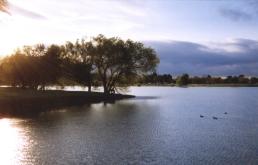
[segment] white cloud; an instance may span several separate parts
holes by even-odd
[[[0,42],[5,44],[0,44],[0,54],[6,53],[19,46],[41,42],[48,43],[62,43],[68,40],[72,41],[85,36],[93,36],[101,33],[107,36],[118,36],[124,38],[130,38],[134,40],[181,40],[193,42],[218,41],[228,37],[235,38],[246,38],[255,39],[256,30],[258,24],[249,22],[242,24],[239,21],[237,26],[230,21],[226,21],[218,15],[217,8],[226,6],[232,4],[228,2],[219,1],[213,2],[193,2],[146,0],[51,0],[9,0],[13,6],[11,9],[12,17],[5,13],[0,13]],[[222,45],[225,47],[213,45],[212,46],[219,51],[238,52],[243,49],[234,45]]]
[[[99,0],[95,1],[87,0],[79,0],[75,1],[67,0],[53,0],[49,1],[37,0],[10,0],[10,10],[13,15],[9,16],[3,13],[0,13],[1,24],[0,28],[1,42],[6,44],[0,46],[0,53],[6,53],[18,46],[23,46],[21,45],[41,42],[50,43],[61,43],[67,40],[74,40],[85,35],[90,36],[100,34],[104,34],[108,36],[118,35],[126,38],[129,31],[143,26],[142,21],[146,15],[145,9],[137,5],[138,3],[131,1],[125,1],[123,2],[115,0],[109,1]]]
[[[233,55],[238,54],[245,53],[251,50],[255,50],[254,49],[258,51],[258,42],[253,40],[245,39],[227,39],[226,41],[222,42],[211,42],[205,45],[207,45],[208,49],[206,49],[206,51],[221,52],[227,52],[230,54],[228,55]]]

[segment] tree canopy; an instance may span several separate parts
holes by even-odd
[[[248,84],[252,85],[258,83],[258,78],[254,77],[247,77],[243,75],[223,77],[213,77],[209,75],[201,77],[196,76],[190,77],[187,73],[173,79],[170,74],[158,75],[155,70],[159,62],[156,52],[152,48],[143,46],[144,44],[130,40],[123,40],[117,37],[108,38],[102,35],[99,35],[88,40],[83,39],[72,42],[67,42],[62,45],[49,45],[39,44],[32,46],[25,46],[12,54],[0,60],[0,85],[6,85],[16,87],[28,88],[44,90],[46,86],[59,85],[74,85],[87,86],[89,92],[93,86],[103,86],[105,94],[110,94],[126,88],[128,86],[138,84],[156,84],[171,85],[175,83],[180,86],[184,86],[190,84]]]
[[[242,85],[246,86],[250,85],[250,86],[258,84],[258,78],[256,77],[252,77],[243,75],[233,76],[213,76],[209,75],[201,76],[189,76],[188,74],[184,74],[173,79],[172,75],[168,74],[157,74],[156,72],[149,74],[148,74],[143,77],[139,82],[138,80],[138,85],[144,84],[159,85],[172,85],[185,86],[190,84],[203,85]]]
[[[47,49],[42,45],[36,45],[35,47],[31,47],[27,46],[22,49],[17,51],[12,55],[4,58],[1,62],[0,68],[1,80],[3,82],[7,85],[11,85],[16,87],[31,88],[37,89],[39,88],[44,89],[46,85],[55,84],[60,74],[60,59],[61,51],[58,46],[52,45]]]
[[[159,61],[155,51],[152,48],[146,47],[141,43],[130,40],[125,41],[116,37],[108,38],[102,35],[98,35],[90,40],[77,40],[75,43],[69,42],[63,45],[54,45],[47,46],[43,44],[38,44],[34,46],[26,46],[7,57],[1,60],[0,67],[0,77],[2,84],[26,88],[43,89],[47,86],[70,82],[69,85],[79,85],[88,86],[89,91],[91,91],[91,85],[95,86],[102,85],[106,94],[118,92],[120,88],[123,88],[133,84],[137,78],[143,75],[154,71]]]
[[[90,53],[92,56],[94,65],[102,83],[105,93],[110,93],[118,90],[117,87],[127,86],[133,83],[136,77],[145,73],[152,71],[154,71],[159,61],[155,52],[152,48],[146,48],[142,43],[136,42],[130,40],[124,41],[122,39],[113,37],[111,38],[107,38],[102,35],[100,35],[92,39],[92,47]]]
[[[183,74],[183,75],[177,78],[176,83],[176,84],[180,86],[184,86],[189,84],[189,75],[187,74]]]

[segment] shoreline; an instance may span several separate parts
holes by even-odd
[[[136,96],[131,95],[121,94],[104,94],[103,92],[99,92],[77,91],[55,90],[41,90],[27,89],[12,87],[0,87],[0,101],[11,99],[22,99],[41,98],[46,98],[69,97],[75,97],[92,98],[96,99],[99,98],[103,100],[103,101],[107,100],[120,99],[132,98]]]
[[[53,110],[73,106],[79,106],[90,105],[96,103],[113,103],[118,100],[134,98],[135,96],[132,95],[114,94],[107,95],[101,92],[72,91],[52,90],[39,91],[39,90],[26,89],[6,87],[0,87],[0,118],[7,117],[28,117],[33,116],[40,115],[41,112],[45,112]]]

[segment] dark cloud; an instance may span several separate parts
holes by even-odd
[[[252,15],[246,12],[235,9],[223,8],[221,9],[220,10],[220,14],[225,17],[233,21],[248,21],[252,19]]]
[[[160,63],[158,71],[162,73],[168,73],[177,74],[188,73],[194,75],[205,75],[209,74],[218,75],[236,75],[240,74],[253,75],[258,75],[258,41],[242,39],[238,39],[228,43],[224,43],[216,45],[217,47],[221,47],[221,49],[217,48],[216,49],[208,47],[207,46],[195,43],[174,41],[170,42],[145,42],[145,44],[154,48],[157,52],[160,58]]]
[[[231,4],[233,5],[226,6],[222,8],[219,9],[219,13],[224,17],[229,19],[233,21],[243,21],[258,20],[258,1],[256,0],[240,0],[236,3]]]
[[[258,1],[256,0],[248,0],[250,1],[246,1],[249,5],[256,13],[257,15],[258,13]]]

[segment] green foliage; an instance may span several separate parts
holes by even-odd
[[[250,82],[252,84],[257,84],[258,82],[258,78],[254,77],[251,77]]]
[[[173,80],[171,75],[169,74],[163,74],[159,75],[155,72],[152,72],[154,73],[148,75],[144,75],[143,80],[141,80],[141,83],[146,84],[170,84],[174,83],[174,80]]]
[[[189,75],[187,74],[183,74],[183,75],[177,78],[176,83],[178,86],[185,86],[189,84]]]
[[[172,79],[172,76],[169,74],[157,74],[155,71],[154,73],[147,75],[146,75],[138,81],[140,84],[144,84],[163,85],[161,84],[167,85],[177,82],[175,83],[179,86],[184,86],[188,84],[201,84],[206,85],[204,84],[211,85],[221,84],[230,85],[238,85],[236,84],[243,85],[250,85],[250,86],[258,84],[258,78],[256,77],[247,77],[243,75],[236,76],[218,77],[213,77],[209,75],[200,77],[196,76],[190,77],[185,74],[179,77],[176,78],[178,79]]]

